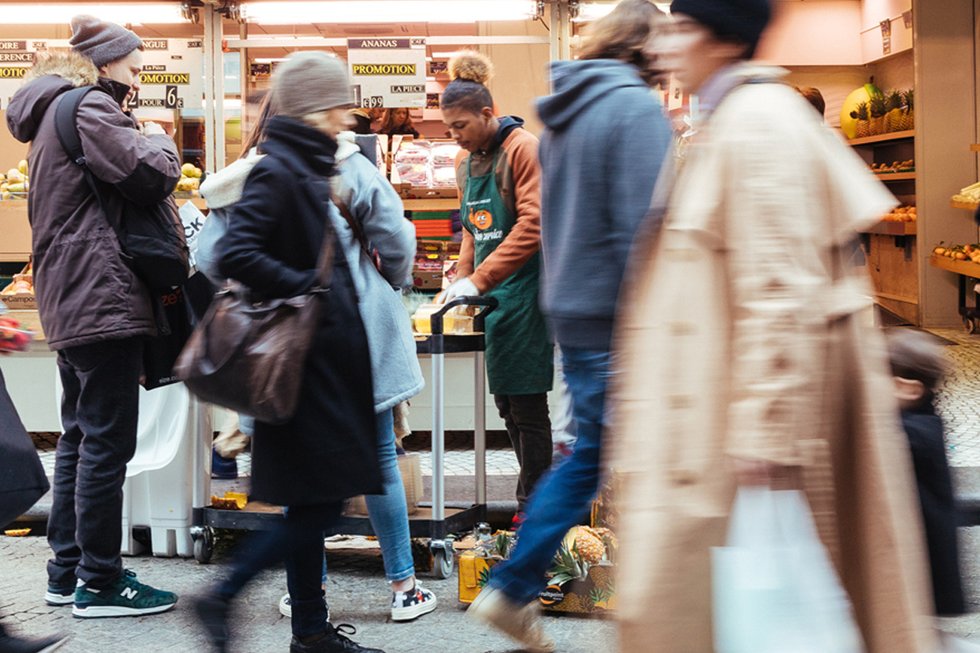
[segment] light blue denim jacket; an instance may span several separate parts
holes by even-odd
[[[336,207],[331,207],[330,218],[353,278],[370,351],[374,390],[375,413],[380,413],[418,394],[424,387],[409,316],[401,301],[401,288],[411,285],[411,272],[416,250],[414,225],[404,217],[404,209],[400,198],[385,178],[346,136],[342,134],[336,158],[338,174],[334,179],[334,193],[347,207],[352,217],[360,223],[371,248],[377,251],[381,260],[380,273],[362,249],[344,217]],[[222,283],[213,268],[213,249],[226,227],[225,209],[240,198],[244,180],[251,168],[262,157],[251,155],[208,177],[200,192],[213,208],[199,237],[196,258],[197,267],[217,283]]]

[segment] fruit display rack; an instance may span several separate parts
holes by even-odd
[[[914,208],[909,217],[892,215],[916,206],[917,175],[914,158],[915,130],[905,130],[846,140],[872,171],[877,179],[888,187],[902,205],[899,209],[872,226],[862,229],[861,241],[866,254],[868,272],[872,280],[877,305],[908,323],[918,324],[920,319],[918,265],[918,231]]]
[[[958,276],[958,311],[963,320],[963,324],[966,331],[971,334],[980,331],[980,293],[976,293],[980,280],[980,263],[976,263],[966,260],[955,260],[941,255],[932,255],[929,260],[930,264],[934,267],[952,272]],[[968,304],[968,298],[971,300]]]

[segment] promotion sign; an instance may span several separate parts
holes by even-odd
[[[426,40],[422,38],[358,38],[348,40],[348,61],[356,105],[367,108],[386,107],[424,108],[426,104]]]
[[[173,39],[144,39],[144,65],[140,77],[140,90],[135,107],[144,108],[162,108],[167,109],[200,108],[203,96],[203,44],[201,40]]]
[[[45,47],[44,42],[33,42],[21,39],[15,40],[0,40],[0,109],[5,110],[8,106],[11,98],[18,88],[22,85],[24,77],[34,61],[36,51]]]
[[[144,66],[140,78],[141,91],[130,103],[131,108],[141,107],[179,109],[185,106],[200,108],[203,96],[203,44],[201,40],[173,39],[144,39]],[[23,83],[23,79],[38,53],[51,49],[66,49],[71,46],[67,40],[0,40],[0,109],[7,109],[11,98]]]

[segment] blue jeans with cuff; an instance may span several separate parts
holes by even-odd
[[[572,401],[577,437],[572,453],[540,481],[530,498],[524,521],[518,532],[518,544],[510,558],[493,567],[489,584],[512,600],[521,604],[531,603],[545,586],[545,575],[567,531],[588,517],[592,502],[598,491],[603,428],[605,420],[605,396],[611,373],[611,355],[609,351],[578,349],[562,345],[562,368]]]

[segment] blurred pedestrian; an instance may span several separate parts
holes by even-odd
[[[772,13],[768,0],[673,0],[669,35],[651,45],[684,92],[697,94],[701,111],[693,123],[695,133],[669,193],[658,193],[654,201],[666,207],[666,220],[658,237],[638,242],[631,258],[616,340],[620,371],[613,400],[611,457],[620,510],[617,590],[621,651],[651,653],[713,650],[710,548],[723,545],[737,485],[799,486],[805,490],[821,536],[848,591],[868,652],[935,652],[937,644],[930,617],[925,560],[908,449],[900,432],[882,335],[863,323],[872,292],[863,271],[846,263],[860,231],[875,223],[896,202],[856,155],[826,128],[808,103],[779,78],[783,72],[749,62]]]
[[[887,342],[896,395],[901,409],[901,419],[911,450],[928,549],[934,602],[936,614],[943,616],[955,616],[966,612],[961,573],[957,532],[960,520],[955,501],[952,474],[947,460],[943,420],[935,411],[936,390],[945,375],[946,364],[941,346],[934,335],[911,329],[891,329],[888,333]]]
[[[424,386],[410,322],[400,297],[401,288],[411,286],[411,273],[416,251],[415,230],[412,222],[405,219],[402,201],[386,179],[361,151],[350,133],[341,134],[336,155],[338,173],[332,179],[334,201],[338,210],[331,210],[331,222],[339,237],[338,244],[351,270],[360,314],[365,327],[371,360],[376,421],[376,440],[383,481],[383,493],[365,496],[365,501],[373,532],[380,544],[386,577],[391,586],[390,613],[393,621],[408,621],[433,611],[437,605],[436,595],[417,580],[413,560],[405,489],[400,472],[396,444],[394,409],[396,405],[418,394]],[[291,613],[291,597],[286,595],[279,607],[285,613]]]
[[[802,95],[814,108],[823,119],[824,116],[826,105],[822,94],[819,89],[812,87],[796,87],[796,91]]]
[[[372,127],[373,117],[368,109],[360,108],[355,108],[348,111],[354,122],[350,130],[357,134],[365,135],[374,133]]]
[[[650,91],[657,64],[643,53],[648,40],[664,16],[649,0],[623,0],[609,15],[591,25],[576,61],[554,62],[551,67],[554,94],[539,101],[538,112],[547,129],[541,141],[543,272],[541,306],[561,350],[562,367],[572,402],[577,437],[571,455],[544,478],[529,503],[525,520],[518,531],[519,544],[511,557],[493,568],[490,580],[469,611],[519,640],[533,650],[551,650],[536,620],[533,602],[545,583],[545,574],[567,530],[585,519],[598,490],[605,415],[605,394],[612,372],[610,351],[617,300],[630,248],[647,215],[652,192],[672,138],[661,104]]]
[[[28,157],[32,177],[29,210],[39,312],[49,347],[55,351],[63,392],[61,414],[64,431],[57,444],[53,499],[47,534],[54,556],[48,563],[48,588],[44,598],[49,605],[71,605],[75,617],[139,616],[166,611],[177,603],[177,595],[140,583],[133,572],[123,569],[121,559],[123,487],[126,466],[136,451],[139,387],[145,338],[158,335],[151,292],[125,262],[115,230],[109,226],[122,223],[127,200],[146,205],[169,201],[180,174],[180,159],[174,142],[155,122],[141,126],[122,108],[128,98],[139,91],[139,74],[143,64],[143,43],[132,31],[89,15],[72,18],[71,51],[41,55],[8,106],[6,120],[15,138],[32,144]],[[73,88],[95,85],[78,106],[77,129],[87,168],[105,189],[99,201],[88,184],[82,167],[75,164],[61,146],[54,122],[60,96]]]
[[[489,388],[512,443],[520,468],[517,490],[518,522],[539,479],[550,467],[553,454],[547,396],[553,382],[553,347],[538,305],[540,265],[540,173],[537,138],[523,128],[524,120],[511,116],[497,118],[488,84],[493,68],[488,58],[476,52],[463,52],[449,62],[451,81],[440,98],[443,119],[457,143],[468,153],[457,162],[457,183],[461,193],[461,217],[464,228],[456,280],[441,296],[441,302],[457,297],[486,295],[497,299],[499,306],[486,320],[486,359]]]
[[[344,498],[382,492],[368,339],[360,316],[351,269],[339,246],[333,264],[330,292],[323,296],[323,310],[303,372],[298,408],[288,423],[277,425],[256,421],[252,445],[252,498],[288,508],[284,518],[270,530],[257,535],[251,547],[236,556],[226,577],[197,599],[195,606],[216,650],[228,651],[232,600],[258,572],[284,559],[291,598],[292,653],[378,652],[355,644],[345,635],[354,633],[353,626],[330,624],[321,584],[324,531],[330,531],[340,517]],[[323,52],[307,52],[292,55],[273,75],[272,88],[278,113],[268,121],[259,150],[266,155],[252,167],[240,199],[228,215],[228,232],[218,246],[218,271],[224,276],[241,282],[260,298],[291,297],[308,291],[316,284],[318,259],[330,224],[331,196],[329,177],[335,173],[338,134],[348,126],[352,95],[345,63]]]
[[[6,388],[4,377],[0,369],[0,449],[4,453],[0,460],[0,528],[4,527],[27,510],[49,490],[49,484],[33,442],[18,415]],[[33,639],[22,638],[10,633],[0,622],[0,653],[48,653],[61,647],[69,639],[62,635],[50,636]],[[0,313],[5,309],[0,303]]]

